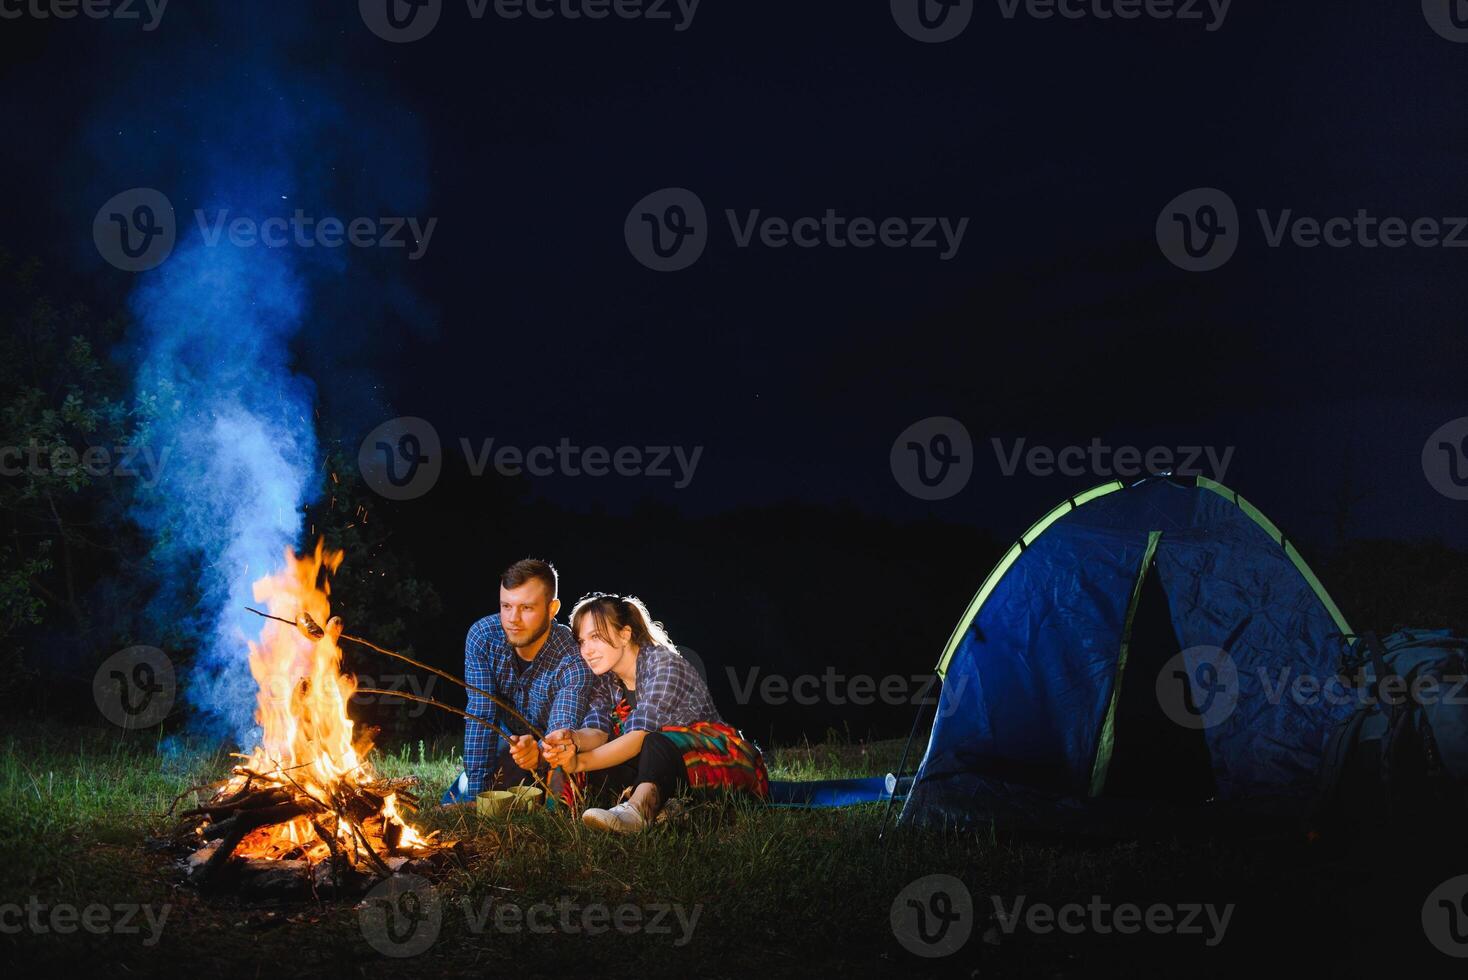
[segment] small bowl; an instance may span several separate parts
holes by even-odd
[[[513,786],[509,791],[515,798],[513,804],[515,809],[530,810],[540,805],[543,795],[543,791],[540,787],[530,786]]]
[[[490,790],[479,793],[476,802],[476,811],[482,816],[497,816],[505,813],[516,799],[516,794],[508,791],[498,790]]]

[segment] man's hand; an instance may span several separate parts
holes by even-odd
[[[576,750],[573,734],[570,729],[561,729],[547,733],[542,746],[545,760],[550,766],[562,768],[568,772],[575,772]]]
[[[533,772],[539,763],[541,754],[532,735],[521,735],[512,737],[509,744],[509,751],[512,761],[522,769]]]

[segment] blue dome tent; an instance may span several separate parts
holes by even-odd
[[[1233,491],[1211,480],[1159,476],[1128,485],[1116,480],[1066,500],[1030,528],[990,573],[958,623],[936,667],[944,685],[931,735],[899,822],[956,824],[1067,813],[1076,817],[1125,798],[1180,800],[1179,787],[1194,794],[1189,801],[1308,800],[1315,788],[1327,737],[1355,706],[1335,699],[1282,696],[1280,685],[1303,675],[1323,684],[1335,675],[1352,634],[1345,619],[1291,541],[1261,512]],[[1159,691],[1171,673],[1184,688],[1189,712],[1228,699],[1207,723],[1191,727],[1165,715]]]

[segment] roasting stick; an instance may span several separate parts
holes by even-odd
[[[400,691],[391,691],[366,687],[357,687],[355,693],[400,698],[440,708],[457,714],[467,719],[479,722],[493,730],[503,738],[508,739],[513,738],[506,731],[487,719],[433,699]]]
[[[397,652],[388,650],[362,638],[343,633],[339,638],[367,647],[379,653],[399,660],[448,680],[484,697],[526,727],[537,740],[543,742],[546,736],[516,709],[503,699],[450,674]],[[296,622],[249,607],[244,608],[259,616],[297,627],[312,640],[323,638],[326,634],[308,613],[301,613],[304,622]],[[476,716],[458,712],[468,718],[483,722],[508,739],[503,729],[491,724]],[[429,702],[447,708],[439,702]]]
[[[507,740],[511,737],[496,725],[483,718],[430,698],[401,691],[390,691],[372,688],[358,687],[355,693],[400,698],[440,708],[460,715],[468,719],[477,721],[491,728]],[[554,796],[549,782],[538,773],[531,770],[530,775],[541,787],[549,800]],[[555,772],[562,772],[561,768],[557,767]]]

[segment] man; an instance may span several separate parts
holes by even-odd
[[[549,562],[528,558],[511,565],[502,575],[499,588],[500,611],[475,622],[466,637],[464,675],[467,682],[510,703],[542,732],[576,727],[585,715],[591,674],[579,654],[576,641],[568,627],[554,621],[560,608],[557,571]],[[489,719],[515,736],[510,745],[496,732],[474,720],[466,720],[464,751],[467,782],[460,783],[469,802],[485,789],[501,789],[531,780],[525,766],[538,757],[533,738],[522,725],[483,695],[469,691],[467,712]]]

